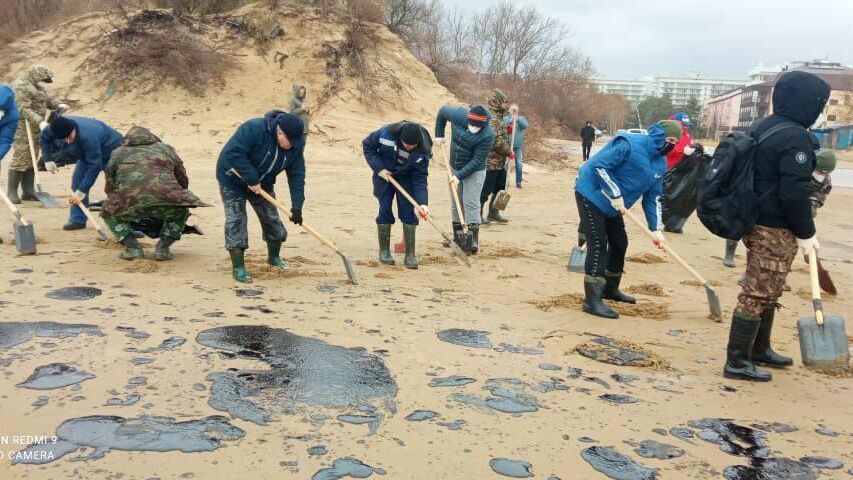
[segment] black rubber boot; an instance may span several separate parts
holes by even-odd
[[[483,215],[486,203],[488,202],[488,198],[486,199],[481,201],[480,215],[481,217],[481,225],[483,224],[487,225],[491,223],[490,219]]]
[[[229,253],[232,265],[232,277],[237,281],[243,283],[252,283],[252,278],[249,274],[245,266],[244,253],[245,253],[244,249],[239,248],[229,249]]]
[[[493,200],[489,205],[487,220],[503,224],[508,223],[507,219],[501,216],[500,211],[493,207]]]
[[[610,319],[615,319],[619,318],[619,314],[608,307],[602,300],[603,293],[606,286],[605,278],[585,276],[584,284],[585,296],[583,303],[583,311],[592,315]]]
[[[462,227],[461,223],[454,222],[452,224],[453,236],[452,236],[454,240],[457,244],[461,244],[458,240],[462,233]],[[446,240],[442,243],[444,247],[450,247],[450,243]]]
[[[636,299],[633,297],[625,294],[620,291],[619,288],[621,282],[622,274],[616,274],[606,271],[605,272],[605,280],[606,282],[603,297],[605,299],[632,304],[636,304]]]
[[[282,242],[267,242],[268,256],[267,261],[268,265],[274,266],[283,270],[289,270],[289,265],[280,258],[280,254],[282,246]]]
[[[21,200],[18,195],[18,188],[21,182],[22,177],[24,172],[15,171],[10,169],[8,172],[7,187],[7,196],[13,204],[21,204]]]
[[[415,253],[416,247],[416,232],[417,226],[415,225],[404,224],[403,227],[406,251],[404,261],[405,266],[410,269],[418,269],[418,261]]]
[[[70,222],[63,225],[62,229],[65,231],[71,231],[82,230],[86,228],[86,224],[82,223]]]
[[[757,368],[752,360],[752,351],[760,325],[760,319],[747,317],[736,312],[733,314],[727,351],[727,358],[723,374],[725,378],[751,381],[766,382],[772,380],[772,375],[768,372]]]
[[[775,307],[771,307],[762,312],[760,325],[752,351],[752,358],[755,363],[773,368],[783,368],[793,365],[793,359],[779,354],[774,351],[770,344],[770,340],[776,311]]]
[[[27,170],[26,172],[22,172],[23,174],[21,182],[22,192],[21,199],[25,201],[38,201],[38,197],[36,195],[35,184],[34,182],[35,174],[33,170]]]
[[[161,236],[155,248],[154,256],[155,260],[160,261],[168,261],[173,259],[174,257],[170,250],[170,246],[176,242],[177,240],[171,237]]]
[[[733,268],[736,266],[735,261],[735,253],[738,245],[738,241],[726,240],[726,252],[725,257],[723,263],[725,267]]]
[[[479,250],[479,230],[480,226],[475,224],[469,224],[468,227],[469,232],[471,235],[470,254],[475,255]]]
[[[125,247],[125,251],[119,255],[120,258],[126,260],[134,260],[144,258],[144,253],[142,248],[135,237],[130,235],[120,242]]]
[[[395,261],[390,250],[390,245],[391,229],[392,225],[388,224],[377,224],[379,247],[379,259],[382,264],[389,265],[395,265]]]

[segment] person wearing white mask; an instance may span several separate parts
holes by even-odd
[[[451,122],[450,164],[453,175],[451,182],[459,188],[464,218],[459,219],[455,208],[451,208],[453,223],[454,237],[463,249],[469,248],[464,242],[460,242],[463,221],[467,224],[473,238],[469,253],[476,254],[479,249],[479,229],[481,221],[480,197],[486,175],[486,162],[495,140],[495,132],[489,124],[489,114],[483,106],[479,105],[470,109],[462,107],[444,106],[439,110],[436,119],[434,142],[440,149],[445,142],[446,123]]]

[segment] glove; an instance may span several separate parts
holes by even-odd
[[[510,135],[512,135],[513,131],[513,127],[511,123],[510,125],[507,126],[507,133]]]
[[[418,216],[422,219],[427,220],[430,214],[430,211],[427,205],[420,205],[418,211]]]
[[[58,172],[58,167],[56,163],[52,161],[47,161],[49,162],[45,162],[45,167],[46,171],[47,171],[54,174]]]
[[[60,103],[59,105],[58,103],[57,110],[59,112],[64,112],[70,109],[69,105],[68,105],[64,103]]]
[[[302,211],[303,210],[299,209],[291,208],[291,219],[290,217],[291,222],[298,225],[302,225],[303,222]]]
[[[433,143],[437,145],[441,145],[445,143],[445,138],[443,137],[437,137],[433,139]]]
[[[74,205],[80,204],[86,197],[86,194],[79,190],[76,190],[69,198],[69,204]]]
[[[704,146],[699,143],[693,143],[695,144],[691,145],[697,154],[702,155],[704,152]]]
[[[44,131],[49,125],[50,124],[46,121],[42,121],[39,125],[40,131]]]
[[[818,250],[820,247],[819,243],[815,235],[808,239],[797,239],[798,246],[807,257],[812,249]]]
[[[683,152],[685,156],[692,156],[695,151],[695,149],[691,146],[685,146]]]
[[[386,169],[381,169],[377,174],[378,176],[387,182],[388,182],[392,175],[390,171]]]
[[[660,249],[664,249],[663,248],[666,243],[665,237],[661,231],[653,231],[652,234],[653,238],[653,242],[656,247]]]
[[[457,176],[454,175],[450,177],[449,181],[451,185],[455,188],[457,188],[460,182],[460,181]]]
[[[509,159],[514,161],[516,157],[515,152],[511,150],[509,154]]]
[[[624,214],[625,209],[626,210],[623,197],[619,197],[610,199],[610,203],[613,209],[620,213],[620,214]]]

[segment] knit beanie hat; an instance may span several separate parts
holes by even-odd
[[[482,128],[486,125],[488,121],[488,116],[487,111],[482,105],[477,105],[470,110],[467,116],[468,124],[473,126]]]
[[[830,173],[836,168],[836,156],[834,151],[826,149],[822,149],[817,152],[816,157],[816,165],[815,170],[818,171]]]
[[[404,143],[411,145],[420,145],[422,140],[421,129],[420,125],[416,123],[408,123],[408,122],[403,125],[401,129],[400,140]]]
[[[77,127],[76,122],[71,118],[59,116],[50,123],[50,129],[56,139],[64,139],[71,135],[71,134]]]
[[[666,138],[673,137],[680,141],[682,132],[682,126],[680,122],[673,120],[663,120],[657,123],[663,128]]]
[[[286,113],[282,113],[276,118],[277,126],[280,128],[291,143],[300,138],[304,131],[304,125],[299,117]]]

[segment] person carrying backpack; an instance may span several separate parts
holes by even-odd
[[[778,300],[798,249],[806,253],[819,247],[812,212],[812,177],[816,162],[812,138],[807,130],[819,117],[829,98],[830,86],[817,76],[804,72],[794,71],[785,74],[777,81],[773,94],[773,115],[755,122],[750,128],[750,134],[755,139],[754,148],[746,156],[732,155],[731,159],[751,167],[753,191],[742,191],[737,205],[753,208],[754,212],[737,211],[729,215],[730,226],[748,228],[748,220],[755,220],[742,238],[749,252],[744,282],[733,314],[723,374],[725,378],[769,382],[773,376],[755,365],[783,368],[793,364],[792,359],[778,354],[769,345]],[[712,193],[701,192],[700,197],[700,218],[713,233],[720,235],[719,225],[709,220]],[[725,165],[711,165],[712,170],[725,170]],[[747,176],[737,176],[736,182],[746,183]],[[726,138],[718,149],[727,150]],[[699,187],[712,191],[707,182]],[[758,214],[753,218],[746,218],[745,213]],[[728,240],[737,240],[736,235],[728,235]],[[749,202],[750,196],[756,203]]]

